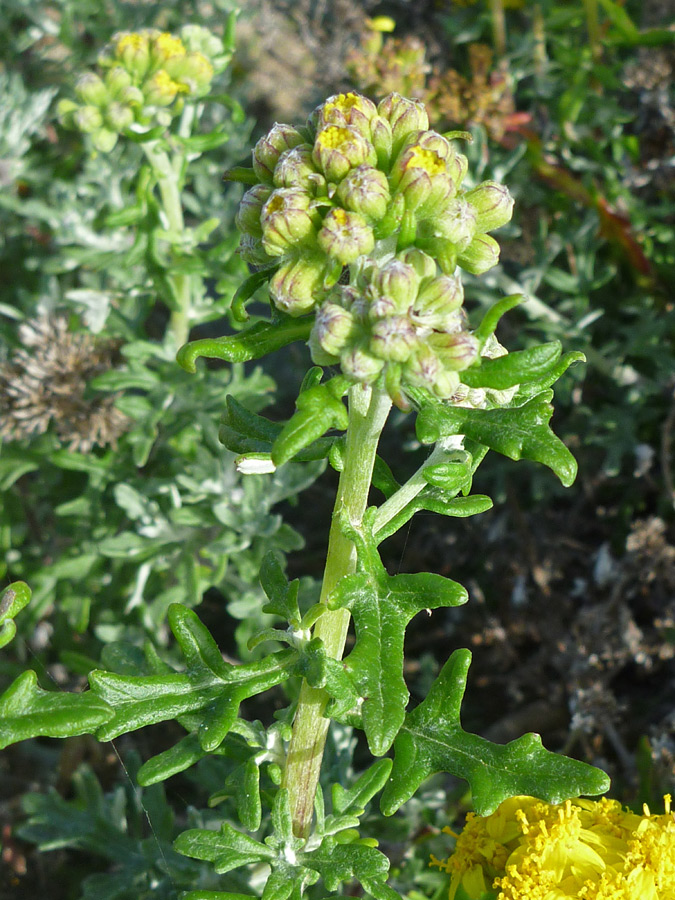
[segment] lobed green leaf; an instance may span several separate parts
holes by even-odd
[[[424,701],[408,714],[394,745],[394,762],[390,780],[382,794],[381,807],[384,815],[391,815],[412,796],[427,777],[438,772],[447,772],[469,781],[473,804],[478,815],[489,815],[507,798],[520,794],[535,796],[554,804],[571,797],[604,793],[609,787],[609,777],[600,770],[581,762],[546,751],[538,734],[527,734],[505,745],[499,745],[463,730],[460,721],[460,710],[472,653],[467,650],[456,650],[446,663]]]

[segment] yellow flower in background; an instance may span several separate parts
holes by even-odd
[[[598,801],[578,799],[559,804],[549,804],[532,797],[520,796],[505,801],[487,818],[469,814],[465,827],[458,836],[449,829],[443,829],[456,837],[455,851],[447,860],[439,860],[432,856],[431,864],[450,874],[449,900],[454,900],[459,889],[472,900],[478,900],[488,891],[498,900],[675,900],[675,815],[671,810],[671,795],[665,795],[665,814],[652,815],[646,805],[641,816],[623,809],[617,801],[602,798]]]

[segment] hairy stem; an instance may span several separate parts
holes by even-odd
[[[339,521],[340,515],[346,515],[352,524],[358,526],[365,512],[379,438],[391,407],[391,401],[385,393],[367,386],[354,385],[349,392],[349,426],[347,431],[344,465],[340,478],[331,527],[320,601],[325,603],[341,578],[355,571],[356,555],[354,545],[342,532]],[[296,713],[282,783],[289,791],[295,835],[306,837],[309,833],[329,721],[324,715],[328,694],[322,689],[313,688],[303,681]],[[313,636],[321,638],[327,653],[337,659],[342,658],[350,617],[348,610],[327,610],[316,623]]]
[[[177,234],[182,234],[185,228],[181,198],[182,158],[175,159],[172,163],[167,154],[157,146],[157,142],[149,142],[142,145],[157,180],[162,206],[168,225],[168,230]],[[165,298],[172,310],[169,327],[177,346],[181,346],[188,340],[191,299],[191,283],[189,274],[168,273],[167,277],[171,290],[172,297]]]

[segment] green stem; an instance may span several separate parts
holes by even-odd
[[[373,533],[374,537],[420,493],[428,484],[423,475],[423,471],[430,466],[442,461],[446,458],[449,450],[454,449],[460,450],[463,446],[464,437],[459,435],[437,443],[432,452],[426,460],[406,482],[387,500],[379,507],[373,519]]]
[[[149,142],[142,145],[157,180],[163,210],[167,220],[168,230],[177,234],[183,234],[185,227],[181,198],[181,186],[183,162],[182,158],[175,159],[172,163],[167,153],[159,148],[157,142]],[[177,346],[182,345],[188,341],[191,300],[191,282],[189,274],[168,272],[167,279],[171,287],[172,297],[168,298],[172,310],[169,327]]]
[[[600,30],[597,0],[583,0],[586,16],[587,27],[589,43],[593,60],[598,63],[602,55],[601,31]]]
[[[320,601],[325,603],[340,580],[356,570],[356,553],[354,545],[342,532],[339,519],[344,514],[355,527],[361,524],[366,507],[378,442],[391,407],[391,400],[383,391],[356,384],[349,391],[349,423],[343,469],[340,478],[331,527]],[[304,681],[300,693],[282,783],[289,792],[294,831],[299,837],[307,837],[311,826],[314,803],[329,722],[324,716],[328,695],[323,689],[312,688]],[[344,649],[350,618],[349,611],[341,609],[325,611],[315,625],[313,636],[321,638],[328,655],[340,660]]]

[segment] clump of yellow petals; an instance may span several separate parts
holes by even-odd
[[[675,900],[675,814],[671,809],[671,795],[665,795],[665,814],[653,815],[645,805],[642,815],[624,810],[618,802],[605,798],[595,801],[580,799],[552,805],[528,796],[513,797],[503,802],[494,813],[486,817],[469,814],[464,829],[457,835],[454,853],[446,860],[432,859],[430,864],[450,874],[449,900],[454,900],[458,891],[472,900],[479,900],[485,893],[499,900],[669,900]]]

